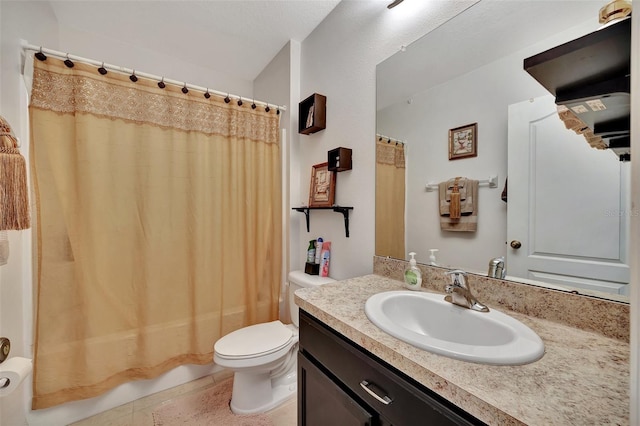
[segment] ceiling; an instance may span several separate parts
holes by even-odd
[[[159,1],[85,1],[50,1],[51,6],[60,26],[81,32],[95,33],[151,50],[160,51],[169,56],[205,67],[220,69],[220,58],[224,58],[224,68],[227,73],[252,82],[289,40],[303,41],[334,8],[341,0],[226,0],[193,1],[187,0]]]
[[[570,27],[590,21],[597,25],[598,12],[605,0],[582,0],[486,1],[478,2],[450,21],[408,46],[404,52],[398,52],[377,66],[377,109],[382,109],[399,102],[406,102],[415,94],[424,92],[436,86],[540,41],[550,34],[557,34]],[[451,49],[455,46],[455,54]]]

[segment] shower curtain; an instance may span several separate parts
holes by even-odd
[[[102,77],[93,66],[77,63],[72,69],[51,57],[44,62],[35,61],[31,105],[31,163],[35,211],[34,272],[36,292],[35,349],[32,407],[38,409],[98,395],[129,380],[153,378],[181,364],[211,364],[214,342],[223,335],[244,326],[277,319],[282,256],[281,235],[281,169],[278,113],[226,102],[214,96],[209,99],[194,91],[184,94],[176,87],[157,88],[156,82],[140,79],[134,84],[127,76],[111,72]]]
[[[375,254],[379,256],[387,256],[399,259],[405,259],[405,147],[403,143],[397,143],[376,137],[376,199],[375,222]]]

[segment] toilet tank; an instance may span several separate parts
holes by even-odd
[[[311,275],[307,274],[302,270],[290,272],[288,278],[289,285],[288,290],[289,309],[291,320],[297,328],[299,325],[299,315],[298,317],[299,307],[295,304],[294,293],[297,289],[304,288],[313,288],[328,283],[335,282],[335,280],[329,277],[321,277],[318,275]]]

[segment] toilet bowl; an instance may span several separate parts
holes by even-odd
[[[302,271],[294,271],[289,274],[288,287],[288,305],[293,324],[287,325],[278,320],[249,326],[230,333],[219,339],[214,346],[214,363],[234,371],[234,380],[230,408],[236,414],[248,414],[265,412],[279,405],[296,394],[297,388],[298,310],[294,300],[294,291],[300,288],[314,287],[336,281],[330,278],[307,274]]]

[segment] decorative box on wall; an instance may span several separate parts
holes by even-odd
[[[299,134],[311,134],[317,132],[326,128],[326,96],[315,93],[299,103]]]
[[[338,172],[344,171],[352,169],[352,149],[348,148],[339,147],[328,151],[328,170]]]

